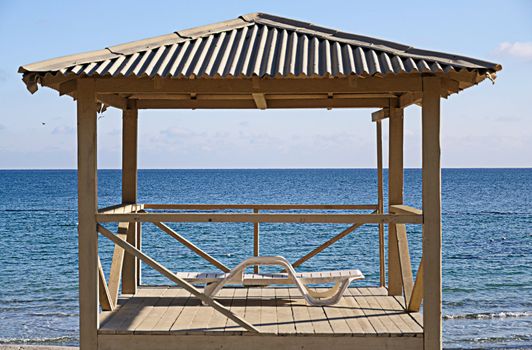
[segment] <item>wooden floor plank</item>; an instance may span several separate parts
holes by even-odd
[[[411,313],[407,313],[417,324],[422,330],[423,328],[423,324],[422,313],[420,312],[409,312]],[[405,303],[404,298],[403,296],[395,296],[396,301],[404,308],[405,307]]]
[[[393,323],[399,328],[402,335],[408,335],[412,336],[418,333],[413,326],[419,326],[410,318],[402,307],[393,296],[387,296],[379,295],[374,288],[368,288],[368,291],[374,295],[376,300]]]
[[[323,309],[327,317],[332,330],[334,334],[340,334],[344,335],[351,334],[351,330],[346,320],[344,312],[346,310],[342,310],[343,307],[339,303],[335,305],[324,306]],[[319,288],[318,291],[323,292],[326,288]]]
[[[230,310],[237,315],[241,317],[245,314],[246,299],[247,295],[248,288],[235,288],[234,291],[233,298],[231,303]],[[228,320],[224,332],[226,333],[245,332],[246,330],[231,320]]]
[[[261,319],[260,315],[261,317],[262,288],[249,288],[248,291],[244,319],[260,329]]]
[[[265,333],[276,334],[278,329],[277,326],[276,301],[275,300],[275,290],[272,288],[263,288],[262,290],[261,309],[262,307],[261,318],[261,325],[262,323],[261,331]]]
[[[375,335],[376,333],[373,327],[364,314],[360,306],[350,292],[346,290],[343,297],[337,305],[340,309],[345,319],[347,324],[351,330],[352,334],[361,335]]]
[[[314,333],[318,334],[325,333],[333,333],[331,326],[323,309],[323,307],[319,306],[312,306],[308,305],[308,310],[314,330]]]
[[[219,312],[214,312],[211,318],[208,322],[208,327],[209,331],[218,332],[224,332],[226,326],[228,321],[227,317]],[[234,293],[234,289],[228,288],[222,288],[216,297],[216,300],[226,307],[230,307],[233,297]]]
[[[395,315],[391,314],[385,310],[382,306],[378,301],[378,297],[373,296],[369,288],[358,288],[365,297],[371,308],[378,310],[379,314],[379,317],[388,330],[389,334],[397,334],[402,335],[403,331],[394,321]]]
[[[235,313],[254,325],[266,334],[290,336],[305,335],[344,336],[398,336],[423,337],[420,314],[403,312],[402,297],[388,296],[385,288],[348,288],[338,304],[329,306],[308,306],[297,288],[276,287],[222,288],[216,299]],[[121,298],[122,303],[119,309],[109,315],[107,321],[101,325],[100,334],[113,334],[162,335],[172,333],[184,335],[190,334],[199,335],[218,332],[220,336],[239,336],[248,332],[209,306],[203,306],[200,301],[181,288],[153,288],[141,287],[136,295],[127,299]]]
[[[296,334],[314,334],[314,328],[313,328],[308,308],[304,299],[300,292],[297,288],[290,288],[289,291],[292,303],[292,310],[294,319],[294,323],[296,331]]]
[[[135,329],[135,332],[141,332],[152,331],[157,323],[161,318],[171,302],[175,293],[176,288],[168,288],[161,294],[159,300],[152,307],[148,315],[139,323]]]
[[[172,288],[171,292],[167,292],[172,298],[168,307],[164,311],[161,317],[157,322],[153,328],[153,331],[160,331],[165,332],[169,331],[174,323],[181,313],[191,295],[190,293],[181,288]]]
[[[384,336],[389,336],[391,335],[388,329],[384,324],[382,320],[382,311],[380,307],[376,308],[371,306],[368,300],[368,296],[362,294],[358,288],[351,288],[349,290],[352,295],[357,303],[360,307],[367,319],[370,323],[375,331],[377,335]]]
[[[291,299],[290,294],[288,288],[282,287],[284,288],[275,288],[276,311],[278,327],[277,332],[279,334],[292,334],[296,333],[291,305]]]

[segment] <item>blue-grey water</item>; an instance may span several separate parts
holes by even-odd
[[[443,278],[444,348],[461,348],[532,348],[532,169],[445,169],[442,176],[443,210]],[[0,171],[0,343],[78,344],[77,266],[77,195],[76,172],[71,170],[41,171]],[[139,175],[139,201],[145,203],[376,203],[376,171],[360,169],[307,169],[303,170],[140,170]],[[378,243],[377,226],[367,225],[304,264],[300,269],[360,268],[367,278],[359,285],[378,284]],[[252,224],[216,224],[173,224],[178,231],[230,267],[252,254]],[[341,225],[261,224],[261,254],[278,254],[294,260],[345,227]],[[212,269],[208,264],[147,223],[142,234],[145,251],[173,270]],[[120,203],[120,171],[104,170],[99,172],[99,204],[103,206]],[[421,196],[421,170],[405,170],[405,203],[419,207]],[[408,226],[413,268],[417,269],[420,257],[421,237],[420,226]],[[146,266],[143,270],[143,284],[162,284],[168,282]],[[110,262],[111,244],[100,238],[101,258],[107,272]]]

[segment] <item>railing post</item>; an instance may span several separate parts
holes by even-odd
[[[260,246],[259,227],[259,223],[257,222],[258,223],[254,223],[254,242],[253,253],[255,257],[258,257],[260,253]],[[258,265],[254,265],[254,273],[259,273],[260,269]],[[253,209],[253,213],[259,213],[259,209]]]

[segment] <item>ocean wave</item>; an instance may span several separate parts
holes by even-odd
[[[29,313],[28,316],[39,317],[76,317],[80,315],[77,313],[54,312],[48,312],[50,313],[44,312],[32,312],[34,313]]]
[[[38,338],[0,338],[0,344],[55,344],[74,343],[78,343],[78,337],[60,336],[62,337]]]
[[[494,319],[511,318],[532,317],[532,311],[526,311],[522,312],[510,312],[488,313],[474,313],[468,314],[448,315],[444,315],[443,318],[444,320],[463,319]]]

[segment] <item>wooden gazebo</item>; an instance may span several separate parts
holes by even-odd
[[[82,350],[103,349],[182,349],[246,348],[321,349],[331,345],[337,349],[442,349],[441,287],[440,100],[487,79],[493,80],[500,65],[466,57],[419,49],[383,40],[343,32],[258,12],[231,20],[103,49],[22,66],[19,71],[32,94],[41,84],[77,100],[78,160],[80,345]],[[272,204],[153,204],[137,202],[137,125],[139,109],[239,109],[302,108],[375,108],[372,118],[377,127],[378,203],[343,205],[326,204],[306,205]],[[142,252],[141,224],[149,223],[155,225],[222,271],[227,271],[228,267],[177,233],[163,222],[253,222],[255,243],[252,255],[259,255],[259,223],[331,223],[349,225],[346,229],[292,264],[296,267],[364,224],[379,224],[381,284],[372,288],[350,288],[336,306],[307,306],[291,288],[225,288],[219,298],[213,299]],[[97,194],[97,113],[108,106],[123,110],[122,204],[99,209]],[[416,209],[403,204],[403,109],[414,104],[422,107],[422,209]],[[422,259],[416,276],[412,275],[405,224],[423,225]],[[382,141],[381,122],[389,119],[389,158],[388,207],[384,208],[382,170]],[[140,284],[140,261],[159,271],[173,283],[172,287],[152,287]],[[114,242],[115,248],[109,277],[104,276],[98,253],[98,233]],[[118,232],[113,233],[104,225],[118,222]],[[385,265],[385,224],[387,229],[388,251]],[[418,314],[423,301],[423,315]]]

